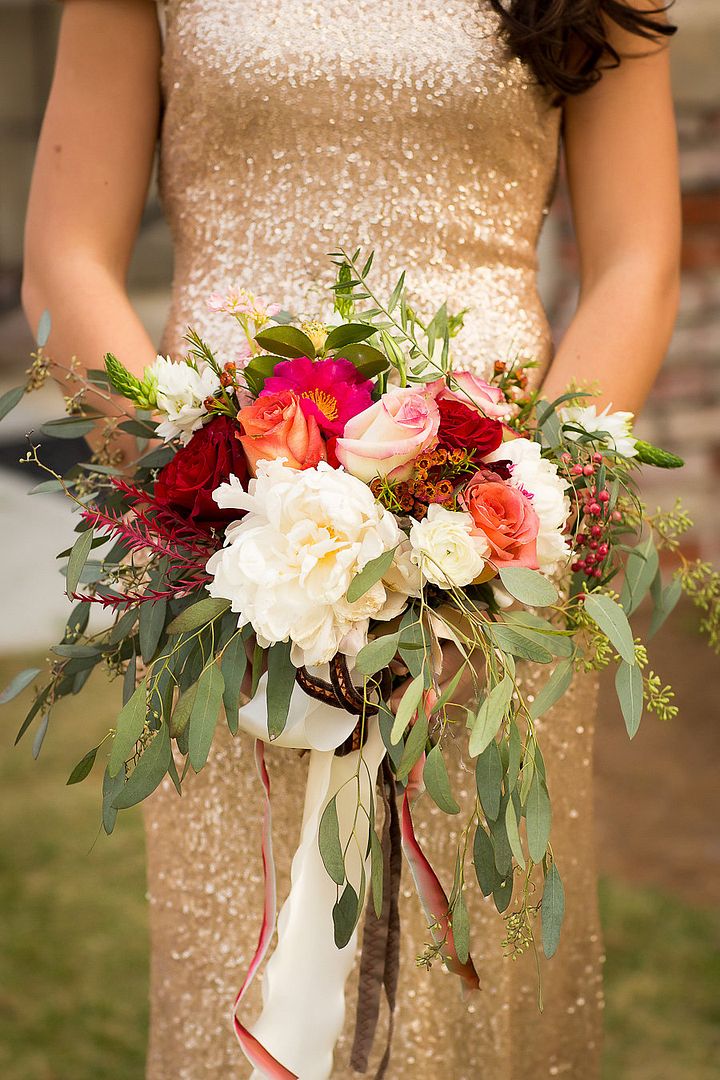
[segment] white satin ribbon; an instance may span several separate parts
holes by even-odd
[[[368,736],[363,749],[338,758],[332,751],[349,736],[358,718],[311,698],[297,686],[293,690],[286,728],[274,744],[311,751],[300,842],[292,861],[290,891],[277,920],[278,940],[263,977],[263,1010],[256,1023],[249,1025],[253,1034],[274,1057],[302,1080],[326,1080],[331,1075],[334,1047],[343,1026],[345,1014],[345,983],[354,963],[357,949],[357,930],[343,950],[335,946],[332,911],[339,892],[323,865],[318,842],[318,826],[325,807],[336,794],[342,846],[354,830],[358,842],[352,841],[346,853],[346,875],[358,893],[364,861],[366,882],[370,882],[370,861],[364,857],[368,845],[370,805],[385,750],[376,719],[367,720]],[[265,701],[266,676],[262,677],[255,697],[239,712],[239,726],[254,736],[268,741]],[[255,1068],[251,1080],[264,1080],[264,1073]]]

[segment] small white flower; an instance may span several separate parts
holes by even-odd
[[[156,386],[157,408],[167,418],[158,426],[157,435],[167,441],[179,435],[182,444],[186,445],[194,432],[200,428],[208,414],[204,404],[205,399],[216,392],[219,384],[217,376],[207,364],[197,370],[186,362],[174,362],[168,357],[158,356],[153,365],[146,369],[145,377]]]
[[[410,543],[414,552],[411,557],[427,580],[443,588],[468,586],[483,570],[490,548],[486,537],[480,533],[473,535],[474,524],[470,513],[449,510],[437,504],[431,504],[424,520],[413,522],[410,532]]]
[[[570,502],[566,492],[568,485],[558,474],[557,465],[541,456],[541,448],[538,443],[524,438],[519,438],[503,443],[484,460],[491,461],[509,461],[513,464],[509,484],[532,496],[532,506],[539,518],[540,527],[537,539],[537,553],[539,569],[546,573],[553,573],[569,556],[568,540],[563,534],[570,511]]]
[[[357,601],[349,604],[345,595],[354,577],[369,562],[401,543],[403,535],[392,514],[379,504],[363,482],[324,463],[303,471],[287,468],[282,460],[258,462],[258,474],[245,492],[236,477],[219,487],[213,496],[220,507],[247,510],[246,517],[226,529],[226,546],[211,557],[206,567],[214,579],[207,588],[212,596],[227,598],[239,616],[239,625],[250,622],[262,647],[290,639],[295,666],[323,664],[339,651],[353,654],[365,644],[370,619],[391,619],[406,606],[408,596],[391,592],[379,581]]]
[[[619,454],[628,458],[636,456],[636,441],[632,434],[633,413],[621,411],[611,412],[610,404],[598,414],[596,405],[582,407],[578,406],[568,407],[560,410],[561,418],[583,428],[587,433],[600,432],[606,433],[606,437],[599,440],[610,446]],[[578,438],[578,433],[566,429],[565,436],[573,441]]]

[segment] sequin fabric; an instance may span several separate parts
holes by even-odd
[[[175,283],[163,350],[180,356],[184,329],[190,323],[231,360],[238,345],[232,320],[207,311],[208,293],[243,285],[304,315],[325,310],[332,271],[324,255],[339,243],[377,248],[377,290],[389,292],[400,269],[408,267],[413,303],[428,316],[447,297],[452,311],[469,306],[460,358],[482,374],[494,360],[520,355],[547,362],[551,349],[547,322],[537,295],[535,248],[556,170],[559,116],[519,62],[507,54],[484,0],[438,4],[417,0],[266,0],[166,0],[163,69],[165,104],[161,152],[161,192],[175,242]],[[601,949],[596,908],[592,812],[592,730],[596,690],[593,679],[579,679],[541,725],[555,815],[551,840],[566,884],[567,913],[562,943],[554,961],[542,963],[545,1009],[537,1010],[535,965],[529,953],[516,962],[503,957],[504,921],[472,883],[465,891],[472,924],[472,950],[483,988],[464,1003],[456,981],[436,965],[427,973],[415,961],[430,936],[407,870],[400,895],[403,930],[399,1001],[389,1080],[410,1072],[416,1080],[517,1080],[556,1075],[590,1080],[598,1074],[601,1021]],[[159,789],[146,808],[152,952],[148,1080],[239,1080],[251,1074],[232,1034],[229,1011],[257,941],[262,907],[262,875],[259,849],[261,798],[249,741],[219,728],[207,767],[185,783],[181,799],[170,785]],[[307,760],[293,751],[274,749],[268,753],[280,898],[288,893],[290,861],[299,836]],[[458,825],[424,798],[416,806],[417,837],[448,887],[452,879]],[[357,976],[350,979],[345,1030],[337,1050],[334,1078],[355,1077],[349,1065]],[[458,744],[452,771],[457,799],[470,806],[475,780]],[[247,1001],[246,1019],[260,1011],[259,981]],[[380,1058],[387,1018],[383,1013],[370,1074]],[[544,672],[529,670],[525,676],[529,695]]]

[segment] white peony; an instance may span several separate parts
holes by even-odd
[[[539,518],[540,525],[537,541],[537,553],[539,569],[546,573],[552,573],[568,558],[569,552],[568,542],[563,533],[570,511],[570,501],[566,493],[568,485],[558,474],[557,465],[541,456],[541,448],[538,443],[524,438],[517,438],[503,443],[484,459],[489,463],[496,461],[510,461],[513,466],[509,483],[532,497],[532,505]]]
[[[607,433],[607,437],[599,440],[610,446],[619,454],[629,458],[637,455],[636,441],[632,435],[633,413],[621,411],[611,412],[609,404],[598,414],[596,405],[584,406],[586,407],[574,406],[565,408],[560,410],[561,419],[566,422],[570,421],[582,428],[588,433],[599,432]],[[573,440],[578,439],[578,434],[570,430],[565,430],[566,438]]]
[[[490,552],[489,543],[483,534],[473,535],[474,523],[470,513],[449,510],[437,504],[431,504],[423,521],[414,521],[410,531],[410,541],[413,551],[412,558],[426,579],[442,588],[459,587],[467,585],[477,578],[484,568],[486,559]]]
[[[281,641],[291,640],[293,664],[317,665],[328,661],[339,651],[353,654],[366,643],[369,619],[391,619],[401,612],[407,604],[407,595],[389,592],[379,581],[355,603],[349,604],[345,596],[352,580],[367,563],[402,542],[403,535],[392,514],[376,502],[368,487],[360,480],[325,463],[303,471],[287,468],[282,459],[258,462],[258,473],[246,493],[235,476],[215,490],[214,497],[220,507],[247,510],[246,516],[226,529],[226,546],[210,558],[206,568],[214,577],[208,588],[210,595],[229,599],[241,625],[250,622],[262,647]]]
[[[145,372],[146,379],[156,386],[157,407],[167,417],[157,428],[157,435],[167,441],[179,435],[182,444],[186,446],[194,432],[200,428],[208,414],[204,404],[205,399],[215,393],[219,387],[218,377],[207,364],[197,370],[186,362],[175,362],[159,354],[154,363]]]

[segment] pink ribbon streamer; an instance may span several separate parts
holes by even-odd
[[[238,1009],[266,954],[274,933],[277,907],[276,882],[272,842],[272,820],[270,798],[270,781],[264,757],[264,743],[259,739],[255,740],[255,762],[263,788],[265,800],[262,835],[262,853],[264,884],[264,912],[257,947],[240,990],[235,999],[232,1018],[235,1033],[242,1049],[249,1062],[271,1080],[298,1080],[297,1076],[279,1062],[241,1022],[237,1015]]]
[[[401,820],[401,833],[403,850],[409,865],[428,920],[437,924],[438,928],[432,932],[435,939],[443,942],[442,952],[444,961],[449,970],[462,978],[466,989],[474,991],[479,989],[479,979],[471,957],[464,964],[458,959],[449,917],[449,901],[438,878],[419,845],[416,838],[413,825],[407,789],[403,797]]]

